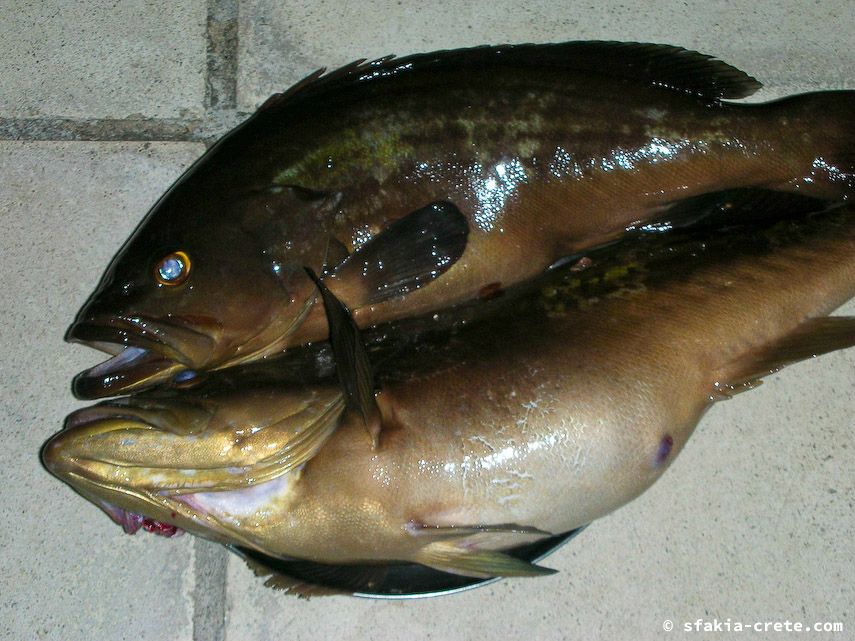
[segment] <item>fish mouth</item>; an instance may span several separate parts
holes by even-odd
[[[203,502],[193,498],[217,494],[228,500],[233,485],[239,490],[243,484],[224,482],[217,467],[195,469],[174,467],[155,457],[147,465],[133,455],[125,456],[115,448],[118,442],[130,443],[136,438],[156,439],[159,435],[168,439],[179,439],[204,430],[203,424],[190,429],[163,430],[151,423],[173,423],[175,415],[162,407],[125,404],[120,398],[118,403],[102,404],[79,410],[68,416],[62,429],[46,442],[41,451],[42,463],[53,475],[69,484],[80,494],[98,507],[127,534],[134,534],[140,530],[167,537],[179,536],[187,530],[215,539],[226,535],[226,531],[213,516],[205,511]],[[208,471],[217,479],[208,479]],[[241,538],[229,533],[229,539]],[[188,423],[182,415],[182,426]],[[161,412],[160,421],[153,420]]]
[[[336,385],[308,397],[292,394],[272,385],[269,389],[232,392],[222,398],[188,392],[159,392],[114,399],[69,414],[62,429],[43,446],[41,456],[45,468],[96,505],[129,534],[142,529],[169,536],[183,529],[223,542],[235,542],[255,548],[252,531],[241,520],[257,509],[270,514],[283,509],[303,466],[336,427],[345,403]],[[312,430],[313,423],[324,427]]]
[[[109,359],[76,375],[72,383],[72,391],[77,398],[87,400],[108,397],[144,389],[180,376],[192,378],[194,371],[206,365],[212,354],[215,340],[210,335],[189,327],[179,317],[173,317],[167,322],[140,316],[111,317],[74,322],[64,337],[67,342],[80,343],[111,355]],[[206,322],[216,331],[215,322]]]

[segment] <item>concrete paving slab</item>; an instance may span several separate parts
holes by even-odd
[[[4,54],[0,58],[0,116],[19,118],[54,116],[86,118],[124,118],[132,115],[147,117],[175,117],[202,113],[205,89],[206,42],[205,38],[206,0],[173,0],[169,2],[134,1],[130,2],[39,0],[0,3],[0,40]]]
[[[62,343],[63,332],[98,280],[109,259],[156,198],[203,149],[202,145],[182,143],[30,143],[0,142],[0,263],[5,283],[0,292],[0,432],[3,436],[0,458],[0,569],[3,581],[0,603],[0,639],[92,639],[191,639],[191,593],[194,585],[192,537],[170,540],[148,535],[125,536],[104,514],[46,472],[38,462],[41,443],[60,428],[65,415],[83,404],[73,400],[68,384],[76,372],[101,360],[95,351]]]
[[[238,102],[240,109],[252,110],[271,94],[283,90],[318,67],[335,68],[352,60],[485,44],[558,41],[594,39],[658,42],[683,46],[714,55],[756,76],[768,87],[757,99],[767,99],[799,90],[830,87],[855,87],[851,70],[855,61],[852,44],[853,14],[850,0],[829,0],[807,3],[797,0],[760,3],[749,0],[665,0],[653,3],[642,0],[619,2],[555,2],[551,0],[476,0],[464,3],[453,0],[439,0],[429,3],[406,0],[282,2],[278,0],[245,0],[241,3]]]
[[[459,640],[528,638],[541,640],[578,639],[640,640],[669,638],[722,639],[722,633],[687,632],[684,627],[697,621],[718,622],[841,622],[845,631],[852,631],[855,595],[849,575],[855,561],[853,501],[855,497],[855,458],[852,447],[852,416],[855,405],[855,349],[796,365],[769,379],[764,386],[713,407],[665,477],[639,499],[593,525],[543,563],[561,572],[553,577],[509,580],[453,596],[405,602],[382,602],[343,597],[317,597],[307,601],[266,588],[236,556],[229,562],[226,640],[247,641],[286,637],[292,641],[334,638],[346,641],[430,639]],[[800,640],[837,638],[832,633],[799,633]],[[741,632],[737,638],[766,639],[773,633]],[[855,301],[838,313],[855,315]],[[670,635],[665,633],[666,620],[675,626]]]

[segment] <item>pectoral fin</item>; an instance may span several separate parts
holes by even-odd
[[[378,444],[380,429],[380,414],[375,397],[374,379],[366,350],[357,327],[348,308],[333,294],[325,284],[308,266],[305,271],[315,283],[321,295],[323,301],[329,328],[329,335],[339,381],[344,391],[348,406],[358,411],[371,437],[374,448]]]
[[[763,377],[779,370],[789,364],[837,350],[855,346],[855,317],[824,317],[807,320],[794,331],[771,344],[740,359],[728,367],[729,377],[716,386],[727,394],[732,394],[758,386]]]
[[[446,271],[460,259],[466,247],[469,229],[467,220],[456,206],[448,202],[434,202],[397,220],[374,236],[336,267],[325,281],[330,288],[353,308],[374,304],[403,295],[426,285]]]

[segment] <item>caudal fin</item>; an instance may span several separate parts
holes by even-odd
[[[855,91],[824,91],[797,95],[765,105],[776,119],[776,125],[785,137],[785,144],[791,149],[798,148],[797,156],[810,162],[808,172],[791,184],[802,194],[833,201],[855,200]]]

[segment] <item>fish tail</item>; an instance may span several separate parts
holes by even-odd
[[[798,182],[797,189],[803,194],[834,201],[845,200],[855,200],[855,91],[821,91],[792,96],[766,105],[775,117],[775,126],[786,135],[785,145],[796,151],[799,158],[810,162],[809,171]]]

